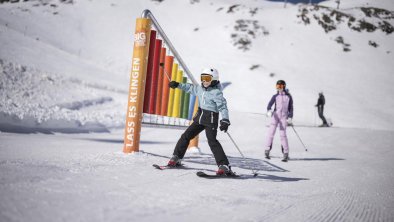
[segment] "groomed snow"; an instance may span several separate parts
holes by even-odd
[[[226,135],[221,133],[219,138],[236,172],[243,175],[242,179],[205,180],[194,175],[199,169],[213,173],[217,169],[204,136],[200,142],[202,155],[190,153],[185,156],[184,163],[189,169],[160,171],[153,168],[152,164],[165,164],[172,152],[176,139],[183,131],[177,130],[143,128],[141,146],[143,152],[127,155],[121,152],[123,131],[97,134],[27,134],[23,135],[7,133],[0,134],[1,143],[0,148],[1,193],[0,214],[1,221],[203,221],[290,221],[394,221],[394,193],[392,186],[394,179],[392,161],[394,155],[392,151],[393,137],[392,131],[332,128],[319,129],[306,127],[296,127],[297,131],[310,149],[306,152],[293,132],[289,130],[290,155],[291,159],[287,164],[280,161],[281,155],[278,140],[275,140],[272,159],[268,161],[263,158],[264,128],[251,125],[247,129],[255,134],[236,129],[229,131],[246,157],[246,163]],[[246,115],[233,113],[234,124],[239,124]],[[252,170],[259,170],[257,177],[253,177]],[[261,117],[254,120],[261,122],[266,121]]]

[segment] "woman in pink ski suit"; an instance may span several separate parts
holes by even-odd
[[[276,129],[279,125],[279,132],[281,140],[282,150],[284,156],[282,161],[286,162],[289,158],[289,150],[288,141],[286,133],[286,129],[287,125],[291,123],[293,115],[293,101],[292,97],[286,90],[286,84],[284,80],[278,80],[276,86],[278,92],[272,97],[267,107],[267,116],[272,117],[269,130],[268,131],[266,143],[265,156],[268,159],[270,159],[269,153],[272,148],[272,145]],[[274,104],[275,104],[273,112],[271,109]]]

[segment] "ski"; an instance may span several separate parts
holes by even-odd
[[[204,178],[210,179],[229,178],[229,179],[232,178],[239,178],[242,176],[238,175],[234,174],[235,175],[224,175],[208,174],[204,173],[206,172],[199,171],[195,174],[198,176]]]
[[[284,162],[288,162],[289,159],[291,159],[287,156],[288,157],[285,157],[280,161]]]
[[[286,159],[282,157],[276,156],[271,156],[267,158],[267,157],[264,158],[268,160],[275,159],[279,159],[283,162],[288,162],[290,159],[290,157]]]
[[[175,167],[167,165],[163,165],[153,164],[152,166],[157,169],[161,170],[170,169],[180,169],[185,168],[183,164]]]

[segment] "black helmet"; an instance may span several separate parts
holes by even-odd
[[[276,84],[278,85],[282,85],[286,86],[286,82],[283,80],[278,80]]]

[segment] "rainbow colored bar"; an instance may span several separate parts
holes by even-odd
[[[172,117],[191,120],[194,112],[197,105],[197,101],[195,97],[179,89],[170,89],[168,85],[169,83],[169,78],[172,81],[176,81],[180,83],[187,83],[187,78],[176,62],[174,62],[174,57],[166,54],[167,50],[163,45],[162,40],[157,38],[157,32],[151,29],[148,59],[146,80],[145,91],[143,113]]]

